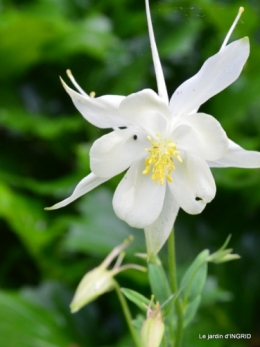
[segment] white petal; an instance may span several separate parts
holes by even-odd
[[[65,206],[69,204],[80,197],[81,196],[87,193],[109,179],[110,178],[100,178],[96,176],[92,173],[89,174],[89,175],[82,179],[76,187],[71,196],[60,202],[56,204],[51,207],[45,208],[45,210],[52,210],[60,208]]]
[[[208,59],[197,74],[182,84],[174,93],[170,101],[170,107],[174,116],[179,115],[186,115],[197,109],[210,98],[224,89],[236,80],[240,74],[249,54],[249,42],[246,36],[245,38],[235,41],[228,45],[224,49]]]
[[[120,112],[120,116],[125,119],[125,121],[131,124],[139,127],[145,131],[149,134],[154,133],[163,133],[167,126],[167,121],[170,120],[170,111],[168,105],[153,91],[149,89],[145,89],[140,92],[132,94],[126,97],[121,103],[119,108]]]
[[[191,153],[185,152],[181,154],[183,162],[182,164],[175,160],[176,168],[172,174],[173,182],[168,184],[171,191],[175,199],[182,209],[191,214],[197,214],[201,212],[210,201],[214,198],[216,191],[215,181],[214,180],[211,172],[205,160]]]
[[[164,244],[167,240],[172,229],[179,210],[179,206],[173,196],[168,187],[167,186],[166,191],[165,198],[162,210],[160,214],[154,223],[144,229],[145,233],[146,244],[148,256],[148,259],[152,259],[160,250]]]
[[[141,160],[139,163],[134,163],[127,172],[126,174],[119,184],[115,192],[113,199],[113,205],[115,212],[119,218],[126,221],[131,226],[138,228],[143,228],[153,223],[159,215],[162,209],[165,193],[165,185],[161,186],[157,185],[149,176],[141,174],[145,166],[144,161]]]
[[[82,95],[76,92],[66,85],[64,81],[61,79],[63,86],[67,92],[70,96],[75,106],[87,121],[96,126],[100,128],[108,128],[119,127],[129,125],[125,121],[119,117],[119,106],[121,102],[125,97],[124,96],[108,95],[96,98],[92,98],[87,95]]]
[[[91,169],[98,177],[112,177],[129,168],[135,161],[139,160],[147,155],[145,148],[149,146],[149,142],[147,139],[146,134],[142,131],[131,128],[127,129],[113,131],[113,132],[103,136],[96,141],[94,143],[90,151],[90,163]]]
[[[201,113],[191,115],[182,117],[179,120],[181,130],[177,127],[173,132],[172,137],[175,143],[175,140],[178,145],[178,149],[196,153],[203,158],[207,160],[215,160],[219,159],[223,157],[227,151],[228,147],[228,140],[227,136],[225,132],[218,121],[213,117],[209,115]],[[182,126],[184,125],[188,126],[192,129]]]
[[[235,143],[233,141],[229,140],[229,147],[227,152],[224,157],[217,161],[211,162],[210,160],[208,163],[210,167],[229,167],[250,168],[260,168],[260,153],[256,151],[249,151],[244,149]]]
[[[149,5],[149,0],[145,0],[148,26],[150,41],[152,53],[153,60],[155,71],[158,89],[158,93],[161,98],[167,103],[169,102],[167,90],[165,82],[162,68],[157,48],[154,35]]]

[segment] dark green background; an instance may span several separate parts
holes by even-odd
[[[0,5],[0,229],[1,236],[0,251],[0,347],[59,347],[132,346],[115,293],[106,294],[73,316],[69,312],[69,304],[78,283],[86,271],[98,265],[106,255],[130,233],[135,234],[135,241],[129,249],[125,262],[143,263],[132,255],[135,251],[145,252],[143,230],[133,230],[116,218],[111,206],[112,194],[121,177],[116,177],[64,209],[48,212],[42,209],[68,196],[79,180],[89,173],[89,149],[94,140],[106,132],[89,125],[77,111],[58,80],[60,75],[70,84],[65,72],[69,67],[80,84],[88,93],[94,90],[98,96],[108,94],[127,95],[145,88],[157,89],[149,43],[144,5],[143,0],[47,0],[27,1],[1,0]],[[260,346],[260,233],[260,170],[226,169],[214,169],[218,190],[216,197],[199,216],[189,216],[181,211],[176,224],[176,235],[178,262],[181,274],[198,252],[205,248],[215,251],[231,232],[231,245],[242,258],[236,262],[220,265],[210,265],[210,276],[203,298],[203,304],[195,321],[186,332],[184,347],[211,346],[215,347],[234,346]],[[233,40],[249,35],[251,46],[251,54],[239,80],[223,92],[202,106],[201,110],[214,116],[221,122],[229,137],[247,149],[260,150],[260,4],[258,0],[236,1],[199,0],[195,1],[151,0],[153,23],[170,96],[184,80],[195,74],[206,59],[217,52],[240,6],[245,6],[245,12],[232,36]],[[117,277],[120,284],[150,296],[147,276],[131,270]],[[199,334],[224,334],[229,333],[252,333],[252,340],[199,340]],[[166,253],[163,249],[160,256],[165,260]],[[131,306],[135,315],[137,310]]]

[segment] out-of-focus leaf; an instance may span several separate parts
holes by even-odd
[[[162,310],[162,316],[165,317],[168,315],[171,310],[172,308],[173,310],[173,305],[174,305],[176,300],[178,297],[178,292],[176,295],[174,294],[171,295],[168,300],[164,303],[163,304],[161,308]],[[174,313],[175,315],[175,312]]]
[[[19,134],[29,134],[44,139],[49,140],[56,139],[69,133],[74,133],[80,130],[82,126],[83,121],[80,116],[69,117],[59,118],[48,118],[38,114],[34,116],[25,112],[24,110],[20,109],[6,109],[0,108],[0,124],[5,127]]]
[[[72,315],[69,308],[69,304],[72,299],[73,294],[63,283],[55,281],[42,282],[38,287],[23,287],[18,293],[8,292],[0,292],[0,302],[3,309],[0,315],[0,330],[1,334],[0,341],[1,346],[21,346],[34,347],[38,346],[55,347],[81,346],[92,346],[94,342],[99,339],[96,335],[92,340],[91,332],[97,323],[97,317],[95,309],[93,304],[92,309],[84,309],[75,315]],[[24,340],[23,344],[13,343],[19,338]],[[6,344],[1,344],[5,337]],[[6,314],[7,320],[1,318]],[[81,324],[79,322],[88,322],[88,324]],[[8,328],[5,334],[5,328],[8,324]],[[16,334],[9,333],[16,330]],[[4,305],[1,304],[4,300]],[[15,335],[15,337],[10,336]]]
[[[33,255],[37,255],[40,250],[53,236],[47,231],[47,227],[45,219],[43,215],[44,211],[42,205],[33,199],[26,198],[13,191],[3,184],[0,184],[0,216],[7,221],[7,222]]]
[[[171,294],[171,292],[167,278],[161,262],[158,257],[152,262],[148,263],[148,275],[152,293],[155,297],[155,301],[159,301],[160,305],[161,305],[166,301],[168,300]]]
[[[24,13],[13,11],[0,13],[0,29],[1,43],[0,56],[1,66],[0,77],[9,77],[18,73],[24,72],[29,66],[42,59],[43,47],[46,43],[54,37],[60,29],[56,27],[57,21],[44,20],[28,13]],[[66,29],[64,26],[64,32]]]
[[[54,42],[52,47],[49,47],[48,53],[46,55],[47,59],[51,59],[55,58],[59,55],[69,55],[78,52],[84,52],[93,57],[99,59],[103,59],[108,50],[109,50],[115,45],[117,45],[117,41],[115,37],[111,34],[111,24],[108,18],[104,16],[98,15],[92,15],[83,21],[73,26],[69,32],[61,37],[55,42]]]
[[[202,294],[201,306],[208,306],[218,302],[227,302],[233,299],[233,294],[219,287],[216,277],[208,276]]]
[[[206,259],[209,255],[209,251],[208,250],[204,250],[197,256],[185,273],[181,281],[180,287],[181,291],[183,288],[184,298],[186,295],[189,301],[193,301],[202,291],[205,284],[207,273],[207,264]]]
[[[37,17],[41,16],[44,17],[48,16],[49,17],[53,17],[55,20],[68,17],[72,13],[75,8],[73,1],[67,0],[54,0],[56,1],[48,0],[36,0],[38,1],[29,2],[26,7],[26,10]]]
[[[49,182],[43,181],[38,181],[30,177],[25,177],[18,175],[13,174],[3,170],[0,173],[0,179],[5,182],[14,187],[25,188],[35,193],[42,195],[52,195],[58,199],[62,199],[65,195],[69,195],[73,190],[77,183],[81,178],[76,175],[67,176],[57,180]],[[1,164],[1,157],[0,162]]]
[[[161,57],[173,58],[182,56],[190,51],[200,31],[202,24],[199,20],[190,19],[189,21],[175,31],[168,34],[164,39],[159,47]]]
[[[121,288],[122,293],[132,302],[138,306],[141,310],[146,311],[147,311],[147,307],[145,307],[149,305],[150,300],[145,297],[141,294],[133,290],[126,288]]]
[[[0,313],[0,346],[11,347],[17,346],[22,347],[34,347],[38,346],[45,347],[55,347],[68,346],[75,342],[73,338],[68,332],[66,328],[66,322],[64,321],[62,316],[55,314],[55,312],[48,310],[23,298],[18,294],[1,291],[0,294],[0,304],[1,308]]]
[[[183,323],[185,329],[190,323],[191,323],[194,318],[196,314],[201,301],[201,295],[198,295],[193,301],[189,302],[189,303],[184,314],[184,321]]]
[[[84,52],[98,59],[102,59],[106,53],[117,41],[111,32],[111,27],[109,19],[101,15],[92,15],[82,21],[76,22],[70,22],[58,17],[49,17],[47,12],[37,15],[31,13],[10,11],[0,14],[0,33],[1,39],[0,60],[2,64],[0,73],[2,78],[14,75],[23,72],[31,65],[43,60],[52,60],[65,55],[70,55],[79,52]]]
[[[0,180],[6,183],[15,188],[24,188],[31,192],[45,196],[48,195],[52,196],[58,201],[71,194],[77,184],[83,177],[88,175],[89,171],[89,154],[90,144],[86,143],[84,144],[80,144],[75,147],[75,151],[77,158],[78,166],[78,170],[70,174],[57,179],[51,181],[41,180],[37,180],[30,176],[24,176],[20,174],[15,174],[15,169],[20,163],[16,163],[11,159],[10,162],[3,151],[3,155],[0,155]],[[55,167],[52,169],[55,170]]]

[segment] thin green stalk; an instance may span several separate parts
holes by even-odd
[[[169,327],[169,333],[167,337],[170,336],[170,340],[167,339],[167,346],[170,347],[174,347],[174,341],[175,331],[174,327],[173,312],[173,308],[172,308],[169,315],[166,317],[167,323],[166,323]],[[166,341],[166,336],[164,336],[164,340]],[[165,347],[164,345],[163,347]]]
[[[119,299],[125,318],[127,324],[132,337],[134,341],[136,347],[140,347],[140,342],[136,332],[132,324],[132,319],[130,311],[126,300],[120,289],[120,288],[117,282],[115,280],[115,289]]]
[[[165,334],[161,343],[161,347],[167,347],[167,342],[165,336]]]
[[[176,267],[175,246],[174,229],[173,229],[168,239],[168,256],[169,270],[169,274],[170,286],[173,293],[177,293],[178,289],[177,279],[176,272]],[[181,347],[183,330],[183,312],[180,300],[178,297],[175,302],[176,311],[178,316],[177,323],[176,335],[172,337],[174,341],[174,347]]]

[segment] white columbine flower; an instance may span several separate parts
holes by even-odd
[[[249,42],[247,37],[226,45],[229,38],[243,10],[241,7],[239,13],[226,38],[219,52],[207,60],[197,74],[182,84],[175,92],[169,101],[160,61],[154,37],[148,1],[146,0],[146,8],[152,53],[158,88],[158,94],[148,88],[125,97],[108,95],[96,98],[92,98],[83,92],[70,73],[68,75],[80,93],[75,92],[62,81],[63,85],[76,107],[89,122],[100,128],[114,128],[112,132],[95,141],[90,151],[90,164],[92,172],[79,183],[70,197],[55,205],[51,209],[63,207],[126,169],[126,174],[116,189],[113,200],[114,211],[119,218],[136,228],[144,228],[148,253],[151,257],[158,252],[168,237],[180,207],[189,214],[199,214],[215,196],[216,188],[210,167],[232,167],[255,168],[260,167],[260,152],[247,151],[228,139],[219,122],[211,116],[197,111],[201,105],[235,81],[240,74],[249,54]]]

